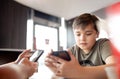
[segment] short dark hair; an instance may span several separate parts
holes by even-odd
[[[98,22],[99,20],[96,16],[89,13],[85,13],[79,16],[74,19],[72,27],[74,28],[72,29],[75,29],[81,27],[83,30],[87,25],[92,24],[95,30],[98,32],[97,24],[97,20]]]

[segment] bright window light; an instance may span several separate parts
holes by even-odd
[[[27,42],[26,47],[28,49],[33,49],[33,21],[34,20],[30,19],[27,21],[27,39],[26,44]]]
[[[65,19],[63,18],[61,18],[61,27],[59,29],[60,42],[60,46],[64,47],[63,48],[63,50],[67,48],[67,33],[65,25]]]

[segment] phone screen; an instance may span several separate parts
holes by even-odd
[[[44,51],[42,50],[36,50],[30,58],[29,60],[35,62],[37,62],[39,58],[40,58]]]

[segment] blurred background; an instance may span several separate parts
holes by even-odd
[[[72,46],[75,42],[73,33],[72,28],[72,23],[75,17],[76,17],[83,13],[90,13],[94,14],[103,20],[106,19],[106,14],[105,12],[106,8],[115,3],[120,1],[120,0],[0,0],[0,55],[0,64],[4,64],[5,63],[10,62],[16,59],[19,54],[25,49],[30,49],[35,50],[40,49],[45,50],[45,52],[51,48],[51,49],[56,50],[64,50]],[[51,77],[49,76],[45,76],[46,72],[48,70],[44,65],[44,57],[45,57],[47,53],[44,53],[40,59],[39,62],[40,65],[39,70],[39,71],[43,73],[39,73],[43,75],[40,76],[37,72],[36,75],[31,78],[35,78],[36,79],[41,77],[41,79],[48,79]],[[100,29],[100,37],[104,38],[104,37],[108,38],[107,33],[102,29]],[[53,73],[48,72],[48,74],[50,74],[51,75]],[[101,28],[106,28],[105,26]]]

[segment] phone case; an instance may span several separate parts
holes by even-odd
[[[65,60],[70,61],[71,59],[67,51],[53,51],[52,54],[53,55],[61,58]]]

